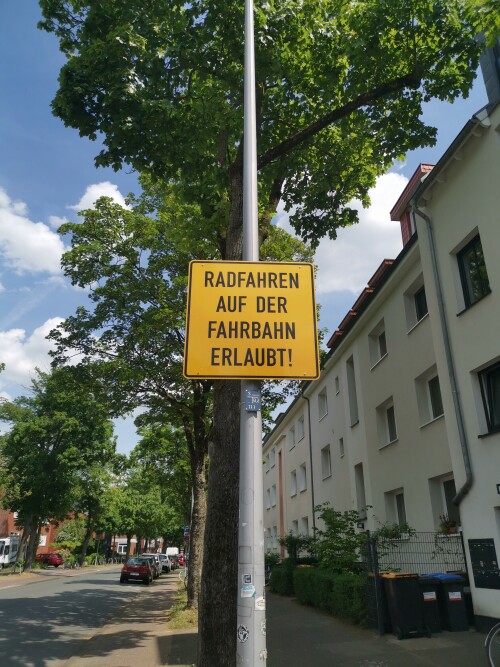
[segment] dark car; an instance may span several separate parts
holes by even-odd
[[[49,566],[53,566],[57,568],[59,565],[63,564],[64,560],[62,556],[58,553],[50,553],[38,554],[34,560],[39,563]]]
[[[150,562],[148,559],[140,557],[130,557],[123,566],[120,575],[120,584],[129,581],[141,581],[148,586],[153,580],[153,573]]]

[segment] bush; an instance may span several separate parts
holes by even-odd
[[[271,576],[270,587],[271,591],[283,595],[292,596],[294,593],[293,574],[294,570],[293,564],[287,559],[285,559],[282,564],[273,568]]]
[[[337,574],[317,568],[296,568],[293,573],[293,585],[296,598],[303,604],[307,604],[321,609],[337,617],[347,619],[355,623],[359,623],[364,619],[366,611],[365,594],[365,576],[348,573]]]

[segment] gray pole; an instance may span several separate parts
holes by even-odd
[[[267,662],[265,612],[264,572],[263,484],[262,473],[262,424],[260,408],[260,381],[241,381],[240,420],[239,522],[237,627],[237,664],[253,667],[264,666]],[[243,261],[259,261],[258,222],[257,165],[255,87],[253,0],[245,0],[245,58],[244,105],[244,171],[243,194]]]

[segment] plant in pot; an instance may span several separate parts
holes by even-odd
[[[457,521],[451,518],[446,514],[444,514],[439,516],[440,523],[439,530],[442,534],[453,534],[457,532]]]

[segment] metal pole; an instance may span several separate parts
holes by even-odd
[[[237,626],[237,664],[253,667],[265,666],[267,660],[265,615],[264,572],[263,482],[262,477],[262,424],[260,408],[260,381],[241,381],[240,419],[239,521]],[[244,152],[243,205],[243,261],[259,261],[258,222],[257,166],[254,39],[253,0],[245,0]],[[258,410],[251,409],[257,404]]]

